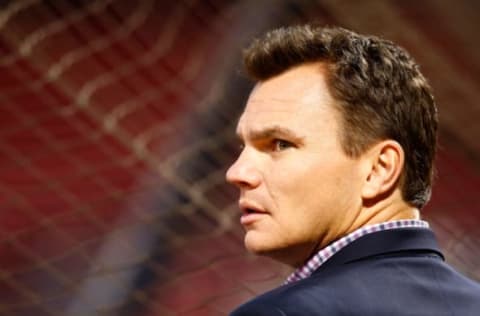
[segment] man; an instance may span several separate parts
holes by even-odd
[[[246,303],[233,312],[233,316],[316,315],[449,315],[480,316],[480,285],[458,274],[446,264],[427,222],[420,220],[419,211],[430,198],[437,129],[437,114],[430,88],[414,61],[403,49],[388,41],[372,36],[363,36],[341,28],[323,28],[306,25],[276,29],[255,42],[246,50],[244,59],[247,72],[257,83],[239,120],[237,133],[243,145],[240,155],[227,172],[227,180],[240,189],[239,207],[242,213],[241,222],[246,232],[244,241],[247,249],[257,254],[268,256],[296,268],[285,284]]]

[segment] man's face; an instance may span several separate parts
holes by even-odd
[[[340,145],[339,134],[338,114],[332,105],[334,101],[327,90],[321,64],[307,64],[290,70],[257,85],[251,94],[245,109],[238,123],[237,132],[244,146],[242,152],[227,173],[227,180],[240,189],[239,206],[242,211],[241,222],[246,232],[245,245],[252,252],[269,256],[293,266],[301,265],[311,254],[349,231],[354,224],[354,220],[361,207],[361,194],[362,174],[359,170],[360,162],[345,155]]]

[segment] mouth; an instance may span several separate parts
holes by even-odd
[[[239,203],[239,207],[243,215],[244,214],[265,213],[267,212],[262,208],[258,206],[253,203],[244,201],[240,201]]]
[[[254,204],[241,201],[239,204],[239,207],[241,211],[241,224],[246,225],[250,224],[259,219],[261,215],[265,215],[269,213],[262,208]]]
[[[258,213],[263,213],[257,210],[252,208],[247,207],[245,208],[240,209],[242,210],[242,214],[246,215]]]

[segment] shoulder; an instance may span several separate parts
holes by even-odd
[[[308,278],[291,284],[285,285],[259,296],[241,306],[230,315],[239,316],[256,315],[261,316],[338,315],[397,315],[403,313],[403,307],[407,306],[416,311],[429,311],[436,315],[451,314],[451,306],[455,301],[464,303],[461,308],[457,306],[456,310],[461,311],[459,315],[478,315],[472,312],[480,307],[480,293],[478,285],[456,273],[440,260],[429,256],[401,257],[379,257],[374,260],[364,260],[326,269],[322,269]]]
[[[329,286],[329,282],[323,283],[315,281],[313,277],[305,280],[299,281],[292,284],[282,286],[264,294],[259,296],[237,308],[230,316],[244,316],[248,315],[265,316],[281,316],[312,315],[317,315],[320,306],[322,311],[322,315],[328,315],[330,310],[335,310],[330,308],[335,301],[334,297],[338,296],[338,293]]]
[[[381,283],[371,282],[380,276],[374,262],[365,261],[352,264],[348,264],[321,270],[307,278],[275,289],[257,297],[237,308],[230,316],[243,316],[250,315],[267,316],[334,315],[339,313],[354,314],[358,311],[361,316],[362,311],[370,306],[373,301],[371,296],[375,296],[374,292],[385,291]],[[366,291],[365,287],[372,287],[372,291]]]
[[[286,312],[281,309],[274,304],[270,304],[267,302],[262,302],[257,299],[255,299],[239,307],[230,314],[230,316],[249,316],[253,315],[260,316],[287,316]]]

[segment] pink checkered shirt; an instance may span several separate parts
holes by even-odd
[[[361,237],[371,233],[388,230],[402,228],[410,228],[414,227],[419,228],[429,228],[429,224],[425,221],[419,220],[398,220],[396,221],[391,221],[362,227],[345,236],[322,249],[310,259],[308,261],[305,265],[297,269],[289,276],[285,282],[285,284],[291,283],[308,277],[325,262],[344,247]]]

